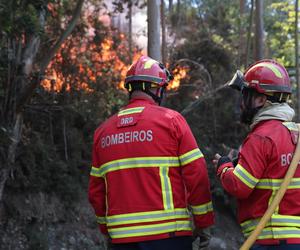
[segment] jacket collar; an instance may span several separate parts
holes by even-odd
[[[149,98],[145,96],[135,96],[131,98],[129,102],[129,104],[138,103],[143,102],[141,103],[145,103],[145,102],[152,105],[158,105],[151,97]]]

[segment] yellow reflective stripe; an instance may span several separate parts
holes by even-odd
[[[275,190],[279,189],[280,186],[283,180],[284,179],[260,179],[256,186],[257,189],[270,189]],[[300,187],[300,178],[292,178],[292,179],[288,187],[288,189],[299,189]]]
[[[100,168],[95,168],[97,167],[92,166],[90,173],[91,176],[97,177],[101,177],[100,172]]]
[[[110,235],[113,239],[120,238],[134,237],[137,236],[155,235],[163,233],[178,231],[189,231],[192,229],[191,226],[191,222],[189,221],[175,221],[177,222],[172,222],[156,224],[149,225],[135,226],[119,228],[109,228],[108,231]]]
[[[190,151],[180,156],[179,157],[180,162],[182,166],[190,163],[191,162],[200,158],[204,156],[203,155],[199,148],[197,148],[195,149]]]
[[[253,189],[257,183],[258,181],[258,179],[253,176],[245,169],[239,164],[235,167],[235,168],[233,172],[235,175],[237,177],[246,185],[250,188]]]
[[[154,59],[150,59],[146,61],[144,65],[144,69],[150,69],[153,65],[154,64],[158,61],[152,60]]]
[[[213,211],[213,208],[211,200],[210,202],[200,205],[196,206],[191,206],[192,209],[192,213],[195,215],[202,215],[207,213]]]
[[[160,172],[161,186],[162,194],[164,209],[166,210],[170,210],[174,208],[173,200],[173,196],[172,189],[169,176],[168,177],[169,168],[163,167],[160,168]]]
[[[182,209],[167,210],[153,211],[146,212],[132,213],[119,215],[109,216],[106,218],[108,227],[109,226],[114,226],[118,225],[131,224],[149,222],[155,222],[164,220],[181,219],[186,219],[190,218],[187,209],[182,208]]]
[[[290,238],[300,238],[300,229],[296,227],[274,227],[270,228],[264,228],[261,233],[258,237],[258,239],[271,239]],[[246,236],[250,235],[250,231],[249,233],[246,233],[245,236]]]
[[[262,62],[263,63],[258,63],[258,64],[253,66],[253,68],[259,67],[263,66],[261,67],[266,67],[270,69],[278,78],[282,78],[283,77],[281,73],[278,68],[273,65],[268,63]]]
[[[129,158],[111,161],[104,164],[98,168],[92,168],[91,175],[99,177],[104,175],[109,172],[124,169],[134,168],[155,167],[176,167],[181,166],[179,162],[178,157],[171,157],[165,156],[167,157],[147,157]]]
[[[266,225],[266,227],[276,227],[280,226],[291,227],[299,227],[300,229],[300,216],[283,215],[277,214],[273,214],[270,220]],[[242,223],[241,224],[242,230],[244,234],[246,234],[254,230],[259,222],[260,220],[260,218],[257,219],[249,220]]]
[[[144,109],[146,107],[135,107],[133,108],[125,109],[118,112],[118,116],[129,115],[127,114],[141,113]]]
[[[97,223],[102,224],[106,224],[106,217],[104,217],[96,216],[97,220]]]

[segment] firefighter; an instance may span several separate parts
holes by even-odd
[[[298,138],[298,129],[296,124],[292,122],[294,111],[288,104],[292,91],[288,73],[282,65],[273,60],[262,60],[255,63],[246,70],[244,74],[238,71],[228,85],[234,88],[240,90],[242,95],[241,108],[241,122],[250,126],[250,132],[241,146],[237,161],[233,161],[229,157],[216,154],[213,161],[217,168],[217,175],[220,179],[222,185],[226,191],[238,199],[238,219],[243,232],[246,237],[253,231],[270,204],[284,177],[290,164]],[[251,249],[255,250],[276,249],[300,249],[300,167],[296,172],[281,202],[258,238],[255,245]]]
[[[200,237],[201,244],[208,245],[209,238],[204,229],[212,225],[214,218],[205,160],[186,121],[178,112],[159,106],[171,76],[168,70],[160,63],[146,56],[143,56],[128,69],[125,86],[129,93],[129,104],[102,124],[95,132],[94,136],[92,169],[90,174],[89,193],[89,199],[94,209],[101,232],[111,240],[112,249],[175,250],[192,250],[192,215],[195,228],[194,232]]]

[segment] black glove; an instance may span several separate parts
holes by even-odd
[[[195,229],[193,233],[194,237],[197,238],[199,237],[199,248],[198,248],[199,250],[206,249],[209,245],[209,244],[211,237],[210,233],[208,228],[204,228],[206,229]]]
[[[230,158],[227,156],[222,156],[218,161],[217,165],[217,169],[222,165],[226,163],[232,162]]]

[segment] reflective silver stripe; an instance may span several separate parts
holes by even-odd
[[[113,216],[109,216],[106,218],[108,226],[112,226],[126,224],[130,224],[148,222],[152,222],[165,220],[176,219],[184,218],[188,218],[190,217],[186,209],[174,209],[176,210],[169,211],[165,211],[163,210],[159,211],[135,213],[125,214]]]
[[[300,229],[295,227],[274,227],[270,228],[264,228],[260,235],[259,234],[258,239],[270,239],[289,238],[300,238]],[[248,236],[250,233],[251,232],[247,233],[246,232],[245,236]]]
[[[250,188],[253,189],[257,183],[258,181],[258,179],[253,176],[245,169],[239,164],[235,167],[235,168],[233,172],[240,180]]]
[[[256,186],[256,188],[261,189],[279,189],[280,186],[283,180],[284,179],[260,179]],[[300,178],[293,178],[290,183],[288,187],[288,189],[299,189],[300,187]]]
[[[170,210],[174,208],[173,201],[173,197],[171,185],[170,180],[168,174],[169,170],[170,169],[166,167],[162,167],[161,169],[160,167],[160,173],[162,189],[162,194],[163,198],[164,208],[166,210]]]
[[[272,229],[267,228],[262,231],[259,238],[265,238],[264,236],[272,237],[277,238],[281,237],[284,238],[296,237],[300,237],[300,229],[296,228],[292,228],[288,227],[286,228],[270,228]]]
[[[92,166],[90,173],[91,176],[100,177],[101,177],[100,174],[100,169]]]
[[[213,208],[211,200],[209,203],[208,201],[208,203],[197,206],[191,206],[192,210],[192,213],[196,215],[200,215],[205,214],[209,212],[213,211]]]
[[[147,225],[137,226],[118,228],[110,228],[108,229],[109,233],[112,238],[121,238],[138,236],[153,235],[170,232],[179,231],[190,231],[191,229],[191,222],[189,221],[175,221],[177,222],[172,222],[157,224]]]
[[[299,227],[300,229],[300,216],[293,216],[287,215],[273,214],[269,222],[267,223],[266,227],[270,227],[270,226],[274,227],[278,226],[295,227]],[[249,220],[242,223],[241,222],[242,231],[245,233],[247,233],[251,231],[256,227],[260,220],[261,219],[255,219],[253,220]]]
[[[106,224],[106,217],[103,217],[97,216],[97,223],[102,224]]]
[[[144,109],[146,107],[135,107],[133,108],[125,109],[118,112],[118,116],[129,115],[127,114],[141,113]]]
[[[180,165],[179,161],[177,157],[141,157],[139,158],[134,158],[122,159],[109,162],[104,164],[99,168],[92,168],[91,175],[96,176],[98,177],[103,176],[108,172],[122,169],[133,168],[154,167],[176,167]]]
[[[193,161],[202,157],[203,157],[203,155],[199,148],[197,148],[195,149],[190,151],[180,156],[179,157],[179,158],[181,165],[185,165]]]

